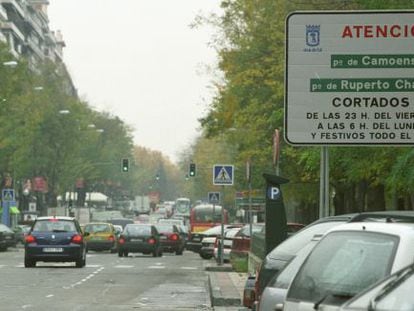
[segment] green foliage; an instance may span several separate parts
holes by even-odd
[[[211,16],[207,18],[198,18],[199,23],[209,23],[217,27],[218,34],[213,43],[219,54],[219,68],[222,72],[223,79],[215,82],[216,95],[205,117],[200,120],[205,135],[212,141],[219,139],[225,141],[226,153],[230,161],[236,165],[236,189],[242,189],[246,187],[243,168],[247,159],[251,159],[253,166],[253,188],[263,188],[262,172],[274,171],[272,164],[272,135],[275,129],[283,129],[284,102],[285,32],[284,24],[287,13],[298,10],[351,10],[408,9],[412,7],[414,1],[340,0],[333,1],[319,0],[306,1],[260,0],[222,0],[222,7],[224,11],[223,16]],[[409,148],[329,147],[330,159],[330,182],[337,194],[346,189],[356,188],[358,184],[367,184],[370,189],[379,188],[384,185],[401,193],[411,193],[414,179],[413,153]],[[280,163],[281,175],[290,179],[287,194],[289,200],[317,208],[320,161],[320,148],[312,147],[292,147],[282,141]],[[194,147],[193,155],[200,154],[208,143],[202,139]],[[209,163],[214,155],[205,160]]]

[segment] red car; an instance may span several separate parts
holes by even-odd
[[[180,231],[176,225],[172,224],[159,224],[154,225],[160,234],[160,240],[163,251],[168,252],[175,252],[176,255],[182,255],[185,247],[185,239],[180,235]]]

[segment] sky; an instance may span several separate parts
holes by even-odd
[[[198,119],[205,115],[214,93],[211,87],[213,75],[207,72],[205,68],[217,66],[217,54],[209,44],[212,40],[215,30],[207,26],[191,29],[190,25],[198,14],[220,13],[219,0],[50,0],[48,11],[50,29],[54,31],[61,30],[66,46],[63,52],[63,58],[80,97],[88,102],[95,110],[108,112],[119,117],[129,126],[133,128],[134,144],[154,150],[160,151],[176,163],[180,153],[189,147],[199,133],[200,125]]]

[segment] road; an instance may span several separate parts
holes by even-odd
[[[88,252],[86,268],[76,269],[73,263],[37,263],[36,268],[23,268],[24,249],[20,248],[11,248],[5,252],[0,252],[0,274],[1,310],[57,310],[61,311],[70,310],[163,310],[168,311],[187,310],[211,310],[207,280],[208,278],[203,266],[204,262],[198,255],[187,251],[182,256],[166,253],[161,257],[155,258],[147,255],[131,254],[126,258],[105,252]]]

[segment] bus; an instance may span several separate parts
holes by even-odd
[[[207,229],[221,224],[222,220],[222,206],[218,205],[208,204],[202,204],[195,206],[191,209],[190,218],[190,228],[191,232],[201,232]],[[223,223],[226,224],[228,223],[228,213],[225,208],[223,211],[224,216]]]
[[[175,205],[174,210],[175,208],[174,216],[178,216],[188,219],[190,216],[191,203],[189,198],[181,197],[183,198],[177,198],[175,202]]]

